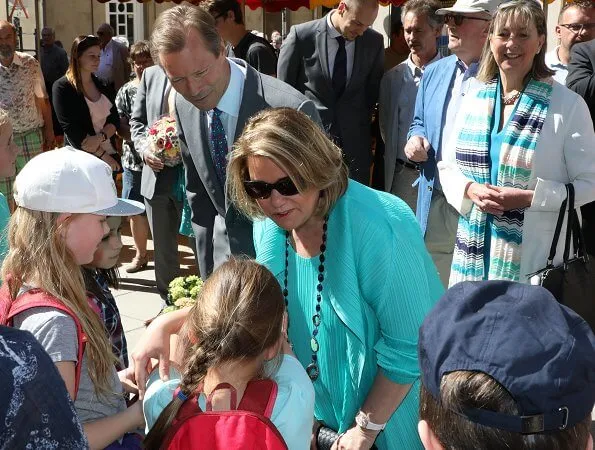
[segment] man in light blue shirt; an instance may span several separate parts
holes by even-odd
[[[570,52],[573,45],[579,42],[587,42],[595,37],[595,10],[592,0],[578,0],[564,6],[560,12],[558,19],[558,23],[555,28],[556,34],[559,40],[559,45],[552,50],[546,53],[545,58],[546,65],[551,69],[555,71],[554,79],[565,86],[568,70],[567,66],[570,61]]]
[[[415,111],[405,150],[406,155],[411,161],[422,164],[418,186],[418,194],[416,215],[425,236],[425,243],[438,269],[443,284],[448,287],[448,282],[458,223],[458,213],[449,205],[441,191],[436,163],[442,159],[444,152],[452,150],[442,144],[449,142],[456,121],[461,100],[474,87],[477,66],[488,32],[491,19],[501,0],[458,0],[453,7],[438,9],[437,14],[444,16],[449,36],[449,48],[454,55],[443,59],[429,66],[423,75],[416,99]]]
[[[403,7],[401,14],[405,40],[410,50],[408,58],[386,73],[382,78],[379,101],[379,122],[381,134],[385,144],[384,165],[386,190],[401,198],[415,211],[417,199],[417,189],[412,186],[419,175],[416,165],[407,160],[404,149],[414,112],[415,99],[422,74],[428,64],[441,59],[437,49],[437,39],[441,32],[442,20],[435,12],[442,6],[437,0],[409,0]]]

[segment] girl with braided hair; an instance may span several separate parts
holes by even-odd
[[[195,304],[189,312],[180,336],[180,352],[183,370],[180,376],[172,368],[170,380],[164,382],[156,375],[150,377],[144,400],[144,410],[148,433],[144,443],[146,449],[159,449],[173,420],[181,407],[184,398],[200,391],[199,402],[201,410],[205,411],[206,397],[221,383],[229,383],[236,389],[238,405],[249,382],[256,379],[271,378],[279,385],[271,420],[283,437],[290,450],[308,448],[314,407],[314,392],[311,382],[300,363],[294,356],[288,343],[284,298],[279,284],[274,276],[263,266],[251,260],[231,259],[218,268],[205,283]],[[229,391],[218,391],[213,398],[213,411],[229,409]],[[179,388],[180,395],[174,395]]]

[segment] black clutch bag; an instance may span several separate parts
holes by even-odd
[[[324,426],[322,426],[318,429],[316,442],[318,450],[330,450],[333,444],[339,437],[339,433],[331,428]],[[374,444],[371,448],[371,450],[377,450],[377,448]]]
[[[595,260],[587,254],[582,228],[574,204],[574,188],[571,183],[566,185],[567,193],[567,199],[562,203],[548,259],[544,269],[529,275],[531,284],[538,284],[550,291],[559,302],[573,310],[583,318],[595,332]],[[562,264],[554,266],[553,261],[556,253],[556,249],[561,232],[566,210],[568,210],[567,226],[565,240],[565,244]],[[574,248],[574,254],[570,255],[571,241]]]

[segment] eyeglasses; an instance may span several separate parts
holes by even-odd
[[[448,24],[451,20],[453,20],[456,26],[460,26],[463,22],[466,19],[471,20],[490,21],[489,19],[474,17],[465,16],[458,14],[448,14],[444,15],[444,23]]]
[[[273,190],[275,190],[283,196],[292,196],[298,194],[299,192],[293,181],[289,177],[285,177],[272,184],[261,181],[257,181],[247,180],[243,182],[245,190],[248,196],[254,199],[266,199],[270,197]]]
[[[576,34],[580,33],[584,30],[588,31],[593,28],[595,27],[595,22],[591,22],[593,23],[586,23],[582,24],[578,23],[566,24],[560,24],[560,26],[567,28],[567,29]]]

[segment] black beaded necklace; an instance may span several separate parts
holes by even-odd
[[[324,267],[327,235],[327,228],[328,216],[325,216],[323,224],[322,242],[320,246],[320,250],[318,272],[316,291],[316,299],[315,312],[312,318],[313,326],[312,337],[310,343],[312,353],[311,358],[311,362],[306,369],[307,374],[312,381],[316,380],[320,373],[318,362],[317,353],[319,349],[319,344],[317,338],[321,321],[321,306],[325,266]],[[290,232],[286,230],[285,249],[285,261],[284,284],[283,293],[287,309],[288,306],[288,272],[289,258]]]

